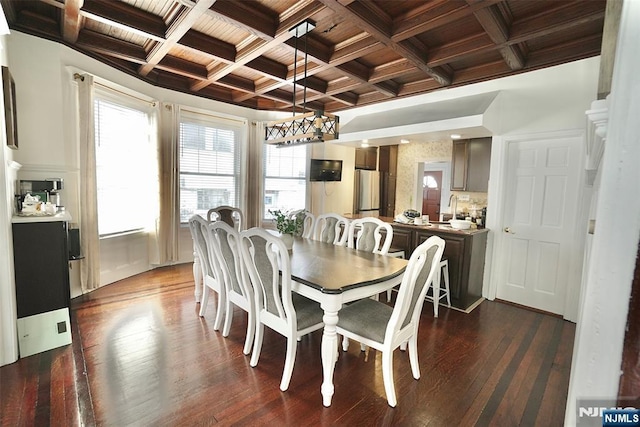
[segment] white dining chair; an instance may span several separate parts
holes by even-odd
[[[313,234],[313,239],[327,243],[331,243],[335,245],[346,246],[349,228],[349,219],[334,213],[327,213],[316,216]]]
[[[365,217],[350,221],[347,242],[347,247],[383,255],[387,255],[393,238],[393,229],[391,225],[375,217]],[[345,352],[348,349],[349,341],[347,337],[343,337],[342,345]],[[365,344],[361,343],[362,352],[366,350]],[[378,296],[371,297],[378,301]],[[383,236],[382,231],[386,234]]]
[[[304,209],[300,209],[298,210],[292,211],[288,213],[289,218],[294,218],[297,216],[303,216],[303,226],[301,231],[300,236],[306,238],[311,238],[314,230],[315,216],[311,213]]]
[[[292,291],[291,269],[289,253],[280,238],[260,228],[252,228],[240,233],[242,258],[246,265],[253,288],[256,311],[256,331],[250,366],[255,367],[258,363],[263,341],[265,325],[287,338],[287,348],[283,373],[280,388],[283,392],[288,389],[293,370],[297,348],[297,340],[308,333],[323,328],[323,311],[318,303],[310,300]]]
[[[219,330],[222,324],[226,293],[224,287],[215,275],[215,271],[212,262],[216,261],[209,256],[209,240],[207,230],[208,222],[198,215],[194,215],[189,220],[189,226],[195,243],[197,255],[199,259],[202,273],[203,290],[199,314],[202,318],[206,315],[210,290],[215,291],[218,295],[218,299],[216,315],[214,323],[214,330]]]
[[[207,226],[207,230],[211,244],[209,256],[217,261],[213,265],[219,280],[223,282],[226,293],[225,318],[222,334],[224,338],[229,335],[234,313],[232,304],[247,312],[248,318],[246,336],[243,351],[245,355],[250,354],[253,343],[255,331],[255,311],[253,294],[246,269],[242,261],[239,244],[240,240],[240,233],[223,221],[214,221]]]
[[[364,218],[355,219],[350,222],[347,241],[348,247],[369,252],[387,255],[393,238],[393,230],[392,225],[374,217],[366,217]],[[381,235],[384,229],[385,235]]]
[[[226,205],[222,205],[208,210],[207,215],[207,220],[208,222],[220,220],[223,221],[238,231],[242,231],[244,224],[244,217],[242,211],[238,208]]]
[[[420,378],[417,349],[419,320],[426,293],[435,277],[440,271],[440,262],[445,244],[444,240],[436,236],[432,236],[415,249],[409,260],[399,288],[396,302],[393,307],[369,298],[360,300],[344,307],[340,310],[336,331],[346,338],[356,340],[367,346],[382,352],[382,370],[384,386],[389,406],[395,407],[397,403],[393,373],[393,351],[407,342],[412,373],[415,380]]]

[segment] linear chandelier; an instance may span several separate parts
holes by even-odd
[[[280,147],[327,141],[337,139],[339,135],[339,117],[320,110],[306,113],[307,57],[307,33],[315,28],[315,24],[311,20],[306,20],[288,31],[295,37],[293,93],[293,117],[274,121],[268,122],[265,128],[265,143],[275,145]],[[304,90],[302,114],[296,115],[297,57],[298,53],[298,39],[304,35]]]

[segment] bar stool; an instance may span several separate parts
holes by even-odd
[[[448,260],[443,254],[440,264],[440,273],[437,278],[437,279],[433,281],[432,292],[432,296],[430,297],[427,295],[425,299],[431,298],[433,300],[434,308],[434,317],[438,318],[438,310],[439,304],[441,299],[446,297],[447,307],[450,308],[451,306],[450,299],[449,276],[449,269]],[[441,285],[442,277],[444,277],[444,289]]]

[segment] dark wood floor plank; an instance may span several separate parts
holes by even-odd
[[[2,425],[34,425],[46,419],[52,425],[297,425],[412,425],[431,426],[454,425],[497,425],[502,421],[522,425],[559,425],[563,423],[575,325],[550,316],[501,303],[485,301],[469,315],[442,307],[438,319],[433,318],[431,303],[426,303],[420,321],[418,349],[421,379],[413,379],[407,352],[394,352],[394,377],[399,406],[392,408],[387,405],[380,366],[382,354],[372,350],[366,363],[357,343],[352,342],[347,352],[340,351],[334,374],[335,392],[331,408],[323,408],[320,388],[322,381],[320,351],[322,332],[318,330],[298,343],[298,352],[289,391],[279,391],[286,347],[285,338],[267,328],[258,367],[249,367],[250,357],[242,353],[247,316],[241,309],[234,309],[232,331],[226,338],[213,329],[217,299],[212,295],[205,317],[199,317],[199,306],[194,302],[191,264],[158,269],[109,285],[73,300],[71,313],[73,345],[21,359],[0,369]]]

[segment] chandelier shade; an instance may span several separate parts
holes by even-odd
[[[273,121],[268,123],[265,128],[265,143],[283,146],[284,145],[295,145],[309,143],[322,142],[339,138],[339,117],[322,111],[316,111],[297,115],[290,118]]]
[[[315,23],[307,20],[288,31],[296,39],[293,65],[294,69],[293,88],[293,117],[268,122],[265,127],[265,143],[278,146],[290,146],[309,143],[321,142],[338,139],[339,135],[339,117],[320,110],[306,112],[307,55],[306,46],[307,33],[315,28]],[[296,115],[296,79],[298,43],[298,38],[304,37],[304,80],[305,84],[302,110],[301,114]]]

